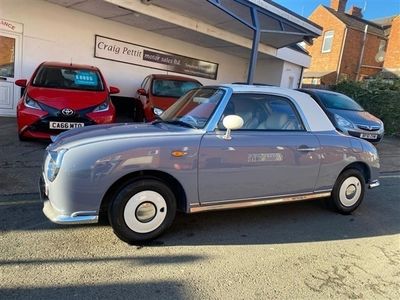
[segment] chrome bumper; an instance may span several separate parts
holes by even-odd
[[[375,180],[371,182],[370,182],[368,186],[370,189],[375,188],[380,186],[380,184],[379,180]]]
[[[70,215],[63,215],[58,212],[51,204],[49,200],[44,200],[43,212],[48,219],[54,223],[61,224],[90,224],[98,222],[98,216],[95,211],[85,211],[75,212]]]

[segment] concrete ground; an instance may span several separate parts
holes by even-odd
[[[265,299],[270,298],[293,299],[400,299],[400,138],[386,138],[378,148],[382,163],[380,188],[368,191],[365,201],[353,215],[345,216],[331,212],[319,201],[190,215],[179,215],[168,232],[150,245],[143,247],[130,246],[117,239],[108,225],[63,226],[50,223],[42,214],[36,186],[46,144],[35,142],[18,142],[14,118],[0,118],[0,299],[33,299],[40,298],[80,299],[85,298],[112,299]]]

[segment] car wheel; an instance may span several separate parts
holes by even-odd
[[[117,193],[109,208],[109,219],[112,227],[116,235],[122,240],[130,244],[137,244],[152,240],[162,234],[172,223],[175,217],[176,209],[176,200],[174,195],[170,188],[160,181],[153,179],[143,179],[128,183]]]
[[[359,206],[363,200],[365,191],[365,180],[362,174],[359,170],[355,169],[349,169],[340,174],[337,180],[333,189],[332,194],[330,198],[330,206],[340,213],[345,214],[349,214],[355,210]]]
[[[18,137],[20,141],[25,141],[29,140],[29,139],[25,137],[21,134],[18,134]]]

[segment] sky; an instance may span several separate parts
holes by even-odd
[[[363,13],[364,19],[371,20],[383,17],[391,16],[400,14],[400,0],[348,0],[347,2],[346,11],[350,9],[354,5],[364,9]],[[312,12],[316,8],[321,4],[330,7],[330,0],[273,0],[277,3],[289,9],[302,16],[307,18]]]

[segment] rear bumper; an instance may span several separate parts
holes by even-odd
[[[370,189],[375,188],[380,186],[380,184],[379,180],[375,180],[371,182],[368,184],[368,186]]]

